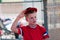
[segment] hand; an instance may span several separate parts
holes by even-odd
[[[26,15],[24,14],[26,10],[24,10],[17,16],[20,18],[24,17]]]

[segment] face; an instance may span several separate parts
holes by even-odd
[[[36,23],[36,11],[35,13],[29,14],[26,18],[27,22],[30,24],[35,25]]]

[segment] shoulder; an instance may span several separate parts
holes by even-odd
[[[27,26],[26,26],[19,27],[23,30],[27,29]]]
[[[46,28],[44,26],[40,25],[37,24],[38,28],[43,31],[46,31]]]
[[[42,29],[45,29],[45,27],[41,25],[39,25],[37,24],[38,27]]]

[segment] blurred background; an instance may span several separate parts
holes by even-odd
[[[18,38],[19,37],[15,37],[17,36],[12,32],[11,27],[12,24],[16,18],[21,12],[23,10],[29,7],[36,7],[38,10],[37,14],[38,12],[37,17],[37,24],[45,26],[45,27],[48,32],[50,37],[49,40],[60,40],[60,0],[0,0],[0,39],[3,40],[10,40],[8,39],[13,40],[14,40]],[[17,23],[17,27],[20,23],[19,22],[21,21],[22,24],[26,26],[28,24],[25,19],[25,17],[23,18]]]

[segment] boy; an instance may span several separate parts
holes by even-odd
[[[12,25],[11,30],[12,28],[12,31],[16,33],[21,34],[21,30],[19,29],[22,29],[23,37],[24,40],[44,40],[49,37],[47,33],[45,28],[40,26],[37,24],[36,23],[36,18],[37,8],[31,7],[28,8],[22,12],[20,12],[22,13],[18,15],[16,19]],[[29,24],[26,26],[20,27],[18,30],[16,27],[19,20],[23,17],[25,16],[26,20]]]

